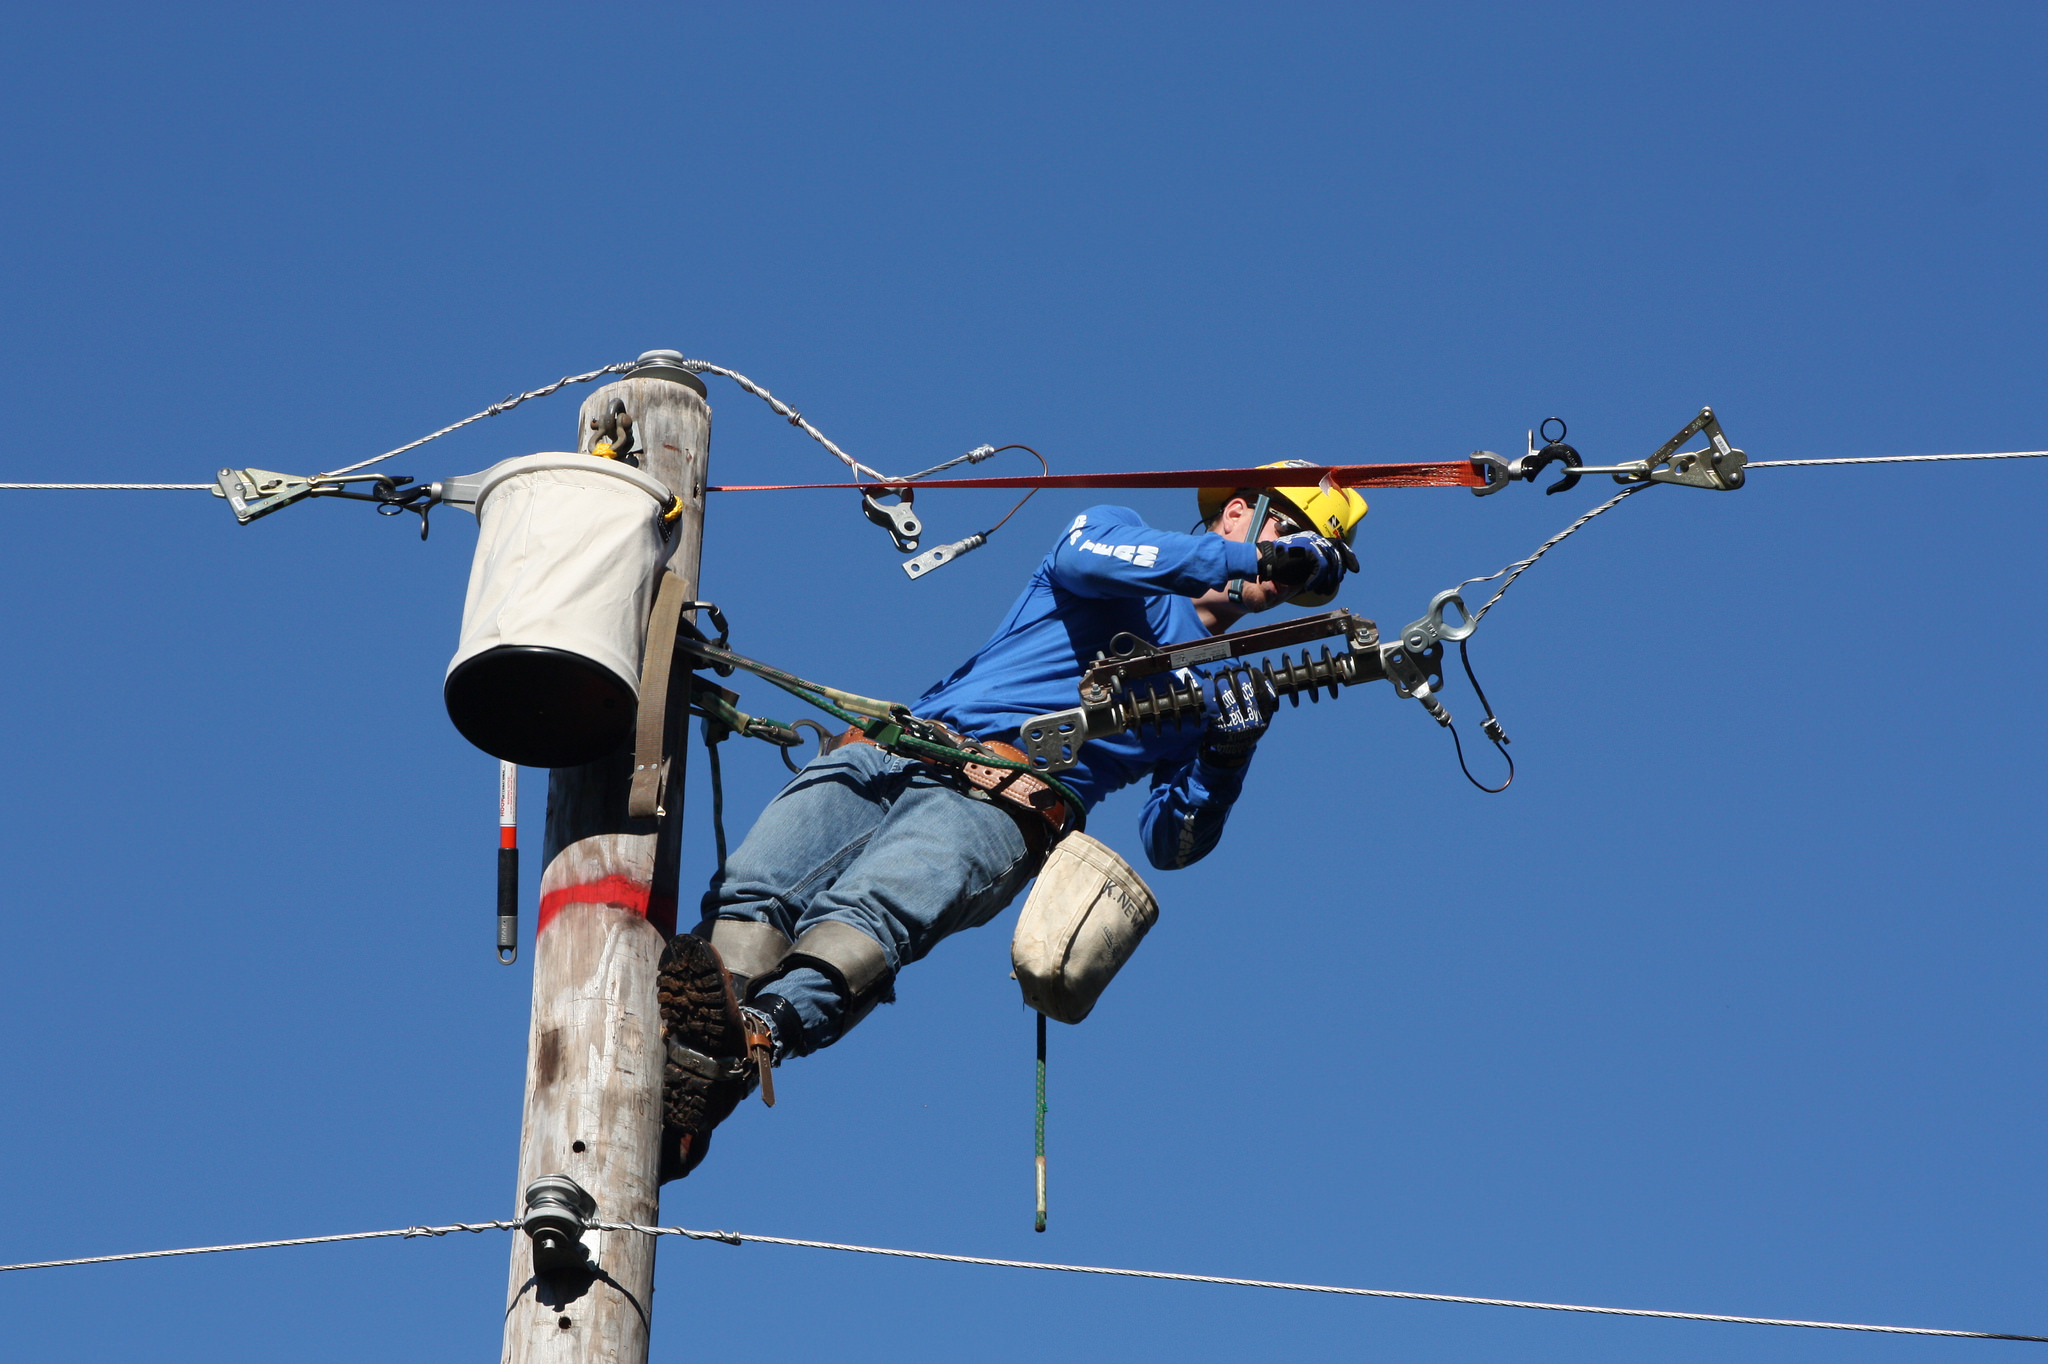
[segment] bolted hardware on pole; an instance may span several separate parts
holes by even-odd
[[[633,755],[630,739],[614,753],[582,767],[551,769],[533,961],[533,1000],[517,1191],[541,1188],[548,1217],[578,1206],[554,1180],[585,1194],[596,1217],[648,1225],[657,1219],[662,1077],[665,1055],[654,985],[659,956],[675,929],[685,744],[675,743],[665,817],[633,818],[627,811]],[[589,1262],[561,1269],[533,1235],[513,1238],[502,1364],[645,1364],[649,1353],[655,1238],[630,1232],[587,1231],[581,1238]],[[577,450],[590,453],[600,441],[669,488],[682,504],[672,528],[667,570],[679,576],[686,600],[697,598],[711,413],[701,380],[679,366],[676,352],[648,352],[626,377],[593,393],[581,406]],[[668,734],[685,735],[688,672],[679,673],[669,698]]]
[[[548,1175],[536,1180],[525,1190],[526,1209],[520,1224],[532,1243],[531,1259],[537,1275],[586,1270],[590,1264],[588,1250],[582,1243],[587,1223],[596,1213],[596,1199],[566,1175]]]

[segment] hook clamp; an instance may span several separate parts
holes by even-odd
[[[1448,727],[1453,719],[1434,695],[1443,686],[1442,665],[1444,644],[1465,641],[1477,626],[1457,588],[1440,591],[1431,600],[1424,615],[1403,628],[1395,640],[1380,645],[1382,671],[1399,696],[1418,700],[1440,725]],[[1446,608],[1455,606],[1458,618],[1454,624],[1443,619]]]
[[[914,510],[914,488],[908,485],[891,487],[878,487],[862,490],[863,511],[866,518],[886,530],[899,553],[910,553],[918,548],[922,525]],[[893,496],[896,500],[890,503],[880,502],[877,497]]]
[[[1470,457],[1487,481],[1472,490],[1477,497],[1491,495],[1515,480],[1534,482],[1544,469],[1553,463],[1565,465],[1564,477],[1545,490],[1548,495],[1566,491],[1577,485],[1583,460],[1579,452],[1563,440],[1569,429],[1560,417],[1545,418],[1538,429],[1528,433],[1525,454],[1511,462],[1490,451],[1476,451]],[[1554,421],[1561,429],[1557,438],[1548,437],[1547,428]],[[1545,444],[1540,448],[1535,444],[1538,432],[1544,435]]]
[[[212,494],[227,501],[239,524],[245,525],[286,506],[312,497],[334,497],[375,503],[380,514],[393,515],[412,510],[421,516],[421,539],[427,538],[427,513],[443,499],[441,483],[413,486],[410,476],[375,473],[304,477],[254,468],[218,470]],[[372,484],[370,492],[351,492],[346,485]]]

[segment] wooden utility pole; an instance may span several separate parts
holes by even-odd
[[[580,768],[551,770],[533,970],[534,985],[517,1193],[523,1215],[525,1190],[539,1176],[565,1175],[596,1199],[595,1220],[653,1223],[657,1215],[664,1051],[655,990],[657,962],[674,925],[688,716],[672,703],[668,733],[674,757],[662,821],[627,817],[632,748]],[[530,1237],[514,1234],[504,1331],[503,1364],[646,1364],[651,1321],[655,1238],[635,1233],[590,1231],[584,1238],[592,1268],[535,1274]],[[629,377],[601,388],[582,404],[577,450],[586,451],[629,419],[635,443],[614,440],[683,500],[670,562],[690,598],[697,596],[710,418],[701,380],[663,362],[675,352],[648,352]],[[687,673],[680,673],[671,696],[687,696]]]

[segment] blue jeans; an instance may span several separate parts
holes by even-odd
[[[1004,807],[964,795],[958,778],[867,744],[852,744],[814,760],[773,800],[712,882],[703,902],[704,933],[715,919],[764,920],[793,940],[818,923],[838,921],[866,933],[882,947],[892,974],[868,999],[848,1000],[826,974],[800,965],[761,987],[788,1000],[804,1023],[805,1039],[781,1039],[786,1049],[801,1052],[835,1043],[879,998],[893,998],[893,974],[951,934],[986,923],[1005,907],[1036,870],[1022,831]]]

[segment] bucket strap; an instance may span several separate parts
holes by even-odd
[[[640,680],[633,769],[627,812],[633,819],[664,816],[663,800],[671,762],[666,750],[665,727],[670,680],[682,610],[690,599],[679,576],[665,570],[660,576],[656,599],[649,623]]]

